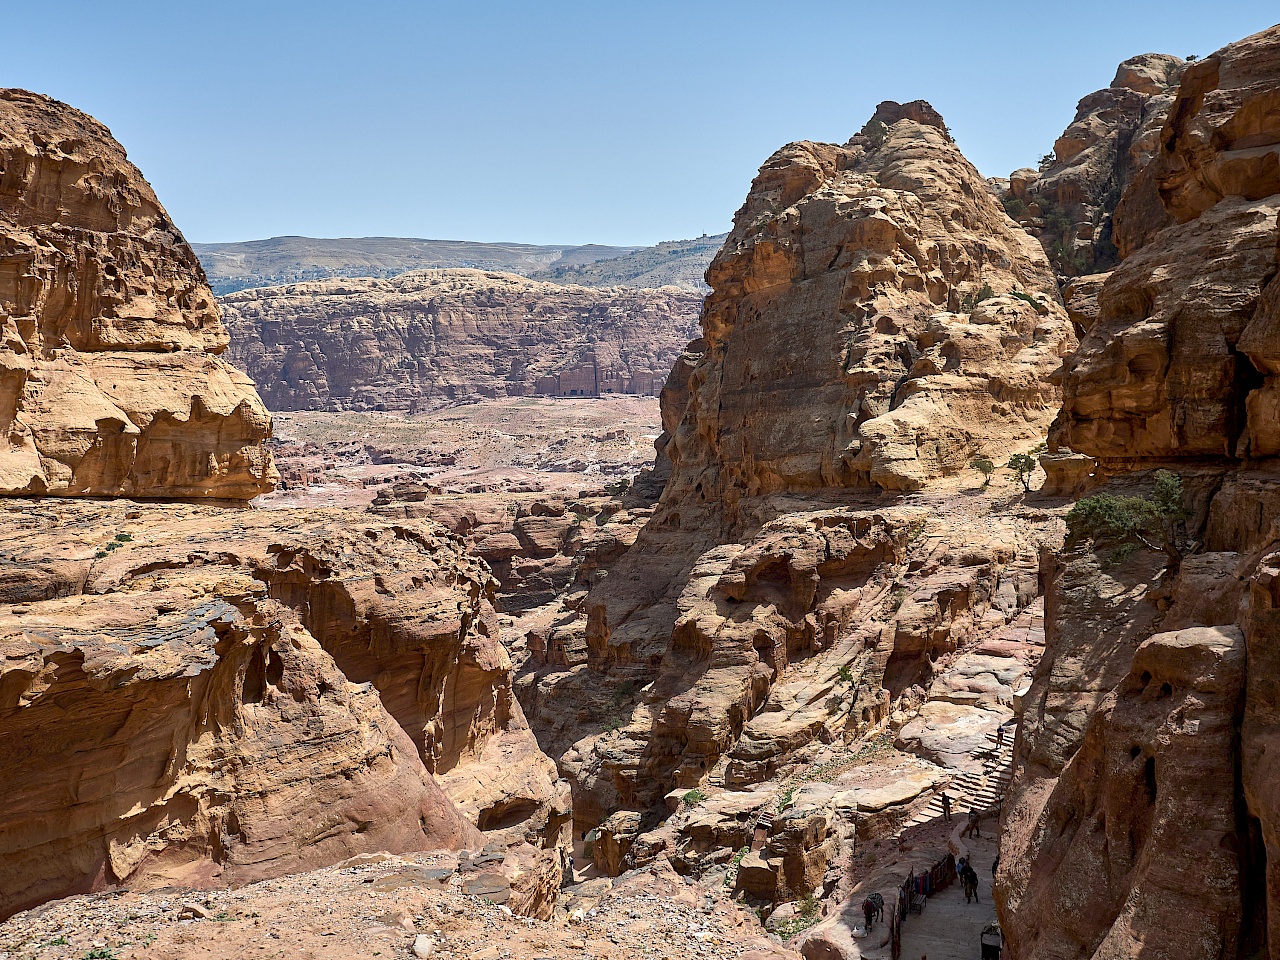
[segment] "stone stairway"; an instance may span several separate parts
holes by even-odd
[[[1007,789],[1012,775],[1012,760],[1014,731],[1011,723],[1006,727],[1003,742],[997,747],[997,736],[994,732],[988,735],[988,746],[974,754],[982,763],[981,771],[959,771],[945,789],[952,801],[952,817],[964,819],[971,807],[980,811],[997,809]],[[928,806],[909,821],[905,826],[913,826],[943,817],[942,803],[939,792],[932,798]]]
[[[773,813],[766,809],[760,813],[752,832],[752,839],[750,845],[751,851],[757,851],[763,848],[767,840],[773,824]]]

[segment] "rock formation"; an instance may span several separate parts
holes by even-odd
[[[1092,494],[1153,497],[1151,470],[1163,467],[1181,477],[1186,521],[1174,520],[1164,551],[1087,524],[1079,513],[1061,557],[1045,556],[1047,649],[1025,703],[1012,796],[1005,806],[998,897],[1003,928],[1019,958],[1145,956],[1186,958],[1280,956],[1280,893],[1275,882],[1280,816],[1274,785],[1276,557],[1280,555],[1280,463],[1275,439],[1280,351],[1275,334],[1280,264],[1280,26],[1239,41],[1186,68],[1149,163],[1133,178],[1114,217],[1123,262],[1080,301],[1088,332],[1065,366],[1063,410],[1052,443],[1096,462]]]
[[[247,377],[220,359],[228,340],[199,262],[143,178],[104,126],[62,103],[21,90],[0,90],[0,432],[0,493],[81,496],[210,497],[247,500],[271,488],[275,472],[261,442],[270,434],[270,418]]]
[[[763,166],[707,279],[714,289],[705,306],[696,364],[688,372],[688,407],[680,408],[684,391],[672,396],[671,420],[678,420],[663,451],[675,464],[672,497],[711,500],[835,486],[912,490],[929,479],[965,469],[972,457],[1003,452],[1012,443],[1042,436],[1058,394],[1048,379],[1074,344],[1044,252],[1007,218],[937,120],[901,119],[911,112],[895,104],[882,106],[873,122],[881,131],[859,135],[843,146],[799,142],[781,149]]]
[[[20,91],[0,91],[0,310],[6,439],[0,453],[0,493],[27,495],[0,507],[0,769],[8,786],[0,796],[0,916],[67,894],[112,888],[237,884],[331,864],[354,854],[500,845],[513,907],[545,916],[555,899],[569,813],[568,793],[533,738],[511,689],[511,660],[498,635],[491,572],[454,535],[429,520],[392,523],[342,511],[262,511],[140,501],[162,498],[246,499],[268,489],[275,472],[262,446],[271,421],[250,380],[217,357],[228,341],[199,265],[136,169],[100,124],[53,100]]]
[[[34,510],[15,504],[3,512],[3,606],[0,621],[0,771],[11,785],[0,800],[0,913],[54,897],[116,885],[236,883],[324,865],[359,852],[479,845],[477,830],[455,808],[454,800],[482,827],[556,847],[568,811],[550,763],[539,753],[510,690],[510,660],[495,633],[488,573],[430,521],[390,523],[322,511],[248,514],[190,507],[62,503]]]
[[[722,870],[726,884],[767,906],[836,890],[852,834],[886,837],[911,818],[956,768],[926,775],[939,744],[966,731],[985,739],[1008,714],[1012,690],[991,678],[990,697],[969,686],[992,669],[1011,679],[1027,670],[964,659],[998,637],[1037,597],[1035,562],[1053,521],[1041,513],[992,518],[981,493],[956,493],[957,475],[972,459],[1035,446],[1059,402],[1052,375],[1075,341],[1042,248],[1005,215],[928,104],[885,104],[862,133],[843,146],[803,143],[786,146],[765,163],[712,269],[701,334],[677,364],[662,394],[664,433],[655,476],[667,476],[661,499],[629,549],[584,572],[564,598],[562,615],[531,631],[518,692],[541,742],[574,785],[575,828],[591,827],[596,864],[611,873],[664,857],[694,876]],[[862,743],[900,729],[882,778],[856,770]],[[905,730],[933,684],[938,699],[918,725]],[[766,808],[774,817],[744,850]],[[811,764],[828,772],[792,782]],[[945,683],[938,679],[958,659],[965,662]]]
[[[250,374],[271,409],[414,410],[451,401],[506,396],[594,396],[606,393],[656,394],[682,345],[693,335],[700,295],[672,288],[657,290],[592,289],[532,281],[513,275],[464,270],[410,273],[389,279],[333,280],[243,291],[223,297],[222,304],[232,341],[231,357]]]
[[[1006,210],[1040,239],[1058,272],[1072,277],[1113,267],[1118,259],[1117,243],[1125,242],[1115,235],[1112,217],[1124,191],[1159,148],[1159,134],[1185,64],[1180,58],[1159,54],[1145,54],[1122,62],[1110,86],[1080,99],[1074,119],[1057,141],[1039,170],[1024,167],[999,184]]]

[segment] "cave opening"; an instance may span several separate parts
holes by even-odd
[[[1157,796],[1156,765],[1156,761],[1154,756],[1148,756],[1144,765],[1144,773],[1145,785],[1149,803],[1154,804]]]
[[[1239,948],[1236,955],[1243,960],[1261,960],[1270,956],[1268,941],[1266,873],[1267,869],[1267,853],[1259,818],[1246,815],[1239,848],[1242,904]]]
[[[1228,446],[1224,453],[1228,456],[1237,456],[1238,442],[1247,429],[1247,409],[1246,404],[1249,394],[1265,385],[1265,377],[1254,366],[1246,354],[1236,351],[1232,346],[1231,353],[1234,364],[1232,403],[1229,413],[1228,434]]]

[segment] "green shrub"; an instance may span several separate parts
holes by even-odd
[[[114,950],[108,947],[92,948],[82,955],[82,960],[117,960],[117,955]]]
[[[1065,518],[1072,538],[1087,537],[1098,544],[1113,543],[1118,547],[1112,558],[1118,562],[1141,546],[1154,551],[1163,551],[1175,561],[1181,557],[1182,549],[1178,539],[1178,528],[1187,515],[1183,502],[1183,487],[1181,478],[1167,470],[1156,471],[1152,493],[1147,497],[1100,494],[1077,501]]]
[[[1004,209],[1011,219],[1018,221],[1026,219],[1029,214],[1029,208],[1025,201],[1017,197],[1011,196],[1003,200]]]
[[[982,286],[976,293],[972,293],[966,296],[962,301],[962,305],[965,312],[972,312],[976,305],[984,301],[995,297],[996,293],[992,288],[989,283],[984,282]]]
[[[837,672],[837,676],[840,682],[852,685],[854,681],[851,664],[846,663],[841,666]]]
[[[698,788],[694,788],[685,793],[682,798],[682,802],[687,806],[694,806],[706,799],[706,794]]]
[[[860,134],[866,138],[873,149],[881,146],[886,138],[888,131],[887,125],[880,121],[872,119],[868,121],[861,130]]]
[[[995,468],[994,462],[989,459],[983,458],[977,458],[971,462],[971,467],[984,475],[983,487],[988,487]]]

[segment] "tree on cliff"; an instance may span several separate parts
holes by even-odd
[[[1188,515],[1183,503],[1183,485],[1180,477],[1166,470],[1155,472],[1155,482],[1150,496],[1126,497],[1100,494],[1077,501],[1065,519],[1073,537],[1086,536],[1097,542],[1113,541],[1119,543],[1119,549],[1112,559],[1122,560],[1140,546],[1155,551],[1164,551],[1174,565],[1182,559],[1183,549],[1180,533],[1182,523]]]

